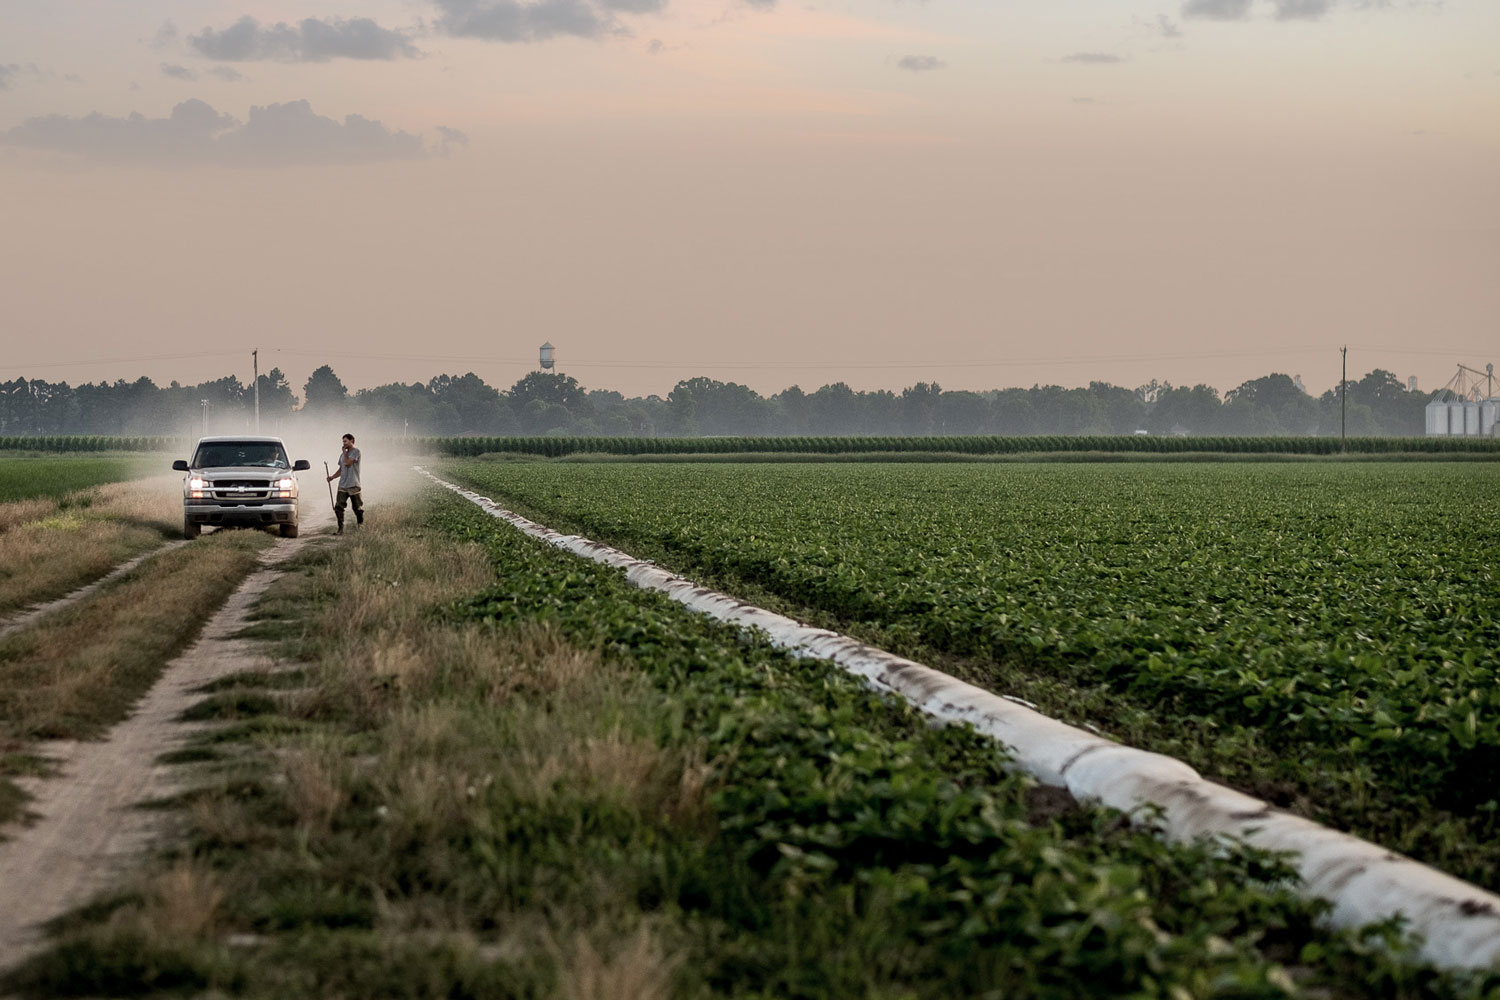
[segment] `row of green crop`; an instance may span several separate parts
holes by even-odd
[[[69,494],[103,484],[133,478],[141,473],[137,460],[125,455],[72,454],[37,458],[0,456],[0,503],[39,497],[62,498]]]
[[[1078,808],[1057,822],[1027,812],[1024,780],[1002,771],[996,746],[963,729],[930,727],[916,709],[875,695],[858,680],[824,664],[791,661],[765,644],[629,585],[618,573],[545,546],[447,496],[440,529],[489,548],[496,574],[492,587],[466,604],[467,615],[500,628],[544,624],[580,647],[598,649],[650,678],[682,712],[673,734],[701,743],[704,756],[721,766],[712,800],[712,839],[688,861],[669,865],[668,885],[639,892],[663,912],[683,915],[702,932],[683,957],[719,995],[811,997],[886,996],[1279,996],[1287,983],[1262,947],[1297,956],[1304,986],[1332,982],[1351,995],[1379,994],[1403,981],[1411,996],[1449,991],[1453,984],[1415,974],[1392,954],[1353,955],[1349,937],[1318,931],[1307,920],[1318,908],[1292,902],[1266,857],[1240,848],[1166,844],[1097,810]],[[870,993],[871,975],[885,987]]]
[[[501,453],[556,457],[578,454],[635,455],[688,455],[776,453],[797,454],[944,453],[966,455],[1081,453],[1189,454],[1194,453],[1333,455],[1345,451],[1355,454],[1493,454],[1500,458],[1500,440],[1479,438],[1350,438],[1345,444],[1334,438],[1286,437],[1039,436],[865,437],[710,437],[682,438],[586,437],[429,437],[368,440],[386,451],[464,457]],[[187,453],[194,439],[173,436],[39,435],[35,436],[0,436],[0,451],[81,452],[125,451]]]
[[[1500,440],[1472,438],[1353,438],[1342,444],[1337,438],[1293,437],[1230,437],[1088,436],[1043,435],[1039,436],[634,438],[626,437],[470,437],[413,439],[414,448],[452,457],[469,457],[490,453],[508,453],[554,457],[590,453],[614,455],[783,453],[806,454],[911,453],[931,452],[977,455],[1083,452],[1167,454],[1196,453],[1332,455],[1345,451],[1358,454],[1500,454]]]
[[[190,439],[174,436],[51,435],[30,436],[0,436],[0,451],[29,451],[59,453],[93,452],[185,452],[193,443]]]
[[[1500,470],[1490,463],[1442,466],[1304,465],[825,466],[476,464],[452,467],[466,482],[560,529],[583,532],[704,578],[770,595],[809,617],[857,628],[900,653],[953,655],[970,677],[1076,718],[1095,697],[1097,723],[1279,801],[1302,802],[1315,816],[1500,889],[1500,785],[1500,608],[1491,553],[1500,550],[1500,531],[1484,498],[1500,492]]]

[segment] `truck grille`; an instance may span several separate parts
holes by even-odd
[[[209,496],[214,499],[225,501],[234,501],[250,499],[266,499],[270,494],[271,482],[264,480],[221,480],[210,484]]]

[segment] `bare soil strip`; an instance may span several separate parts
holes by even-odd
[[[310,540],[305,536],[281,541],[262,558],[263,568],[251,575],[207,624],[196,642],[169,665],[129,719],[114,728],[103,743],[59,742],[42,749],[60,765],[61,777],[27,781],[26,789],[33,799],[29,809],[40,818],[0,845],[0,892],[7,904],[0,908],[0,969],[14,965],[40,942],[40,924],[86,901],[135,860],[159,828],[159,817],[136,806],[177,791],[181,770],[157,764],[158,757],[178,746],[196,728],[177,720],[197,699],[195,689],[226,675],[267,665],[252,641],[234,637],[248,625],[251,609],[281,571],[280,565]],[[303,507],[304,526],[315,530],[332,520],[331,513],[309,503]]]
[[[126,574],[150,558],[184,545],[185,541],[169,542],[120,564],[104,576],[60,598],[40,605],[0,621],[0,640],[29,626],[43,617],[84,600],[104,586]]]

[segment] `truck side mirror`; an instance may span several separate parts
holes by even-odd
[[[310,463],[306,460],[298,460],[294,462],[293,470],[294,472],[310,470]]]
[[[175,460],[172,465],[172,469],[176,471],[186,472],[190,470],[188,464],[185,460]]]

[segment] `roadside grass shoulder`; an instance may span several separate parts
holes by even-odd
[[[163,476],[150,479],[109,483],[54,497],[36,498],[0,504],[0,615],[62,596],[107,574],[115,566],[180,535],[180,503],[175,482]]]
[[[14,821],[24,812],[24,797],[10,779],[40,766],[33,750],[37,742],[55,739],[94,739],[127,715],[132,705],[153,683],[172,656],[186,647],[212,613],[251,570],[270,537],[259,533],[237,532],[205,538],[199,545],[170,552],[145,563],[85,601],[63,609],[25,629],[0,640],[0,823]]]
[[[1394,928],[1336,935],[1318,929],[1321,908],[1297,900],[1279,859],[1233,844],[1165,845],[1149,831],[1149,817],[1130,818],[1046,796],[1006,770],[998,748],[962,728],[939,729],[826,665],[798,661],[630,586],[618,575],[528,540],[445,493],[334,547],[267,600],[303,624],[279,640],[306,682],[288,689],[260,676],[212,692],[269,698],[283,727],[241,730],[234,759],[209,763],[206,784],[181,802],[187,840],[139,873],[130,886],[57,923],[53,947],[13,972],[3,986],[26,996],[124,994],[168,990],[250,996],[533,997],[898,997],[1106,995],[1280,997],[1306,988],[1326,997],[1480,996],[1500,982],[1444,976],[1406,963]],[[227,746],[219,732],[200,745]]]
[[[764,606],[926,662],[985,687],[1032,701],[1048,714],[1187,761],[1208,776],[1495,889],[1500,883],[1500,829],[1491,781],[1500,742],[1493,713],[1495,628],[1482,543],[1494,533],[1462,499],[1495,479],[1492,469],[1302,468],[989,470],[841,469],[604,469],[452,463],[445,466],[462,480],[552,527],[587,535]]]

